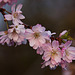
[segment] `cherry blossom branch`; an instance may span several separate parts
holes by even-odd
[[[72,43],[72,39],[69,35],[68,31],[66,30],[65,30],[59,34],[59,36],[57,38],[52,35],[57,34],[55,33],[51,33],[51,32],[49,29],[47,32],[45,27],[44,27],[40,24],[38,24],[34,26],[30,26],[26,24],[24,24],[21,20],[21,19],[25,19],[25,16],[22,15],[22,13],[21,9],[23,5],[21,4],[19,4],[16,8],[15,10],[15,7],[16,5],[14,4],[11,8],[12,13],[9,12],[5,9],[4,8],[0,8],[0,12],[1,12],[4,18],[4,20],[7,24],[8,31],[7,29],[6,33],[5,31],[0,32],[1,37],[0,38],[0,42],[3,46],[6,42],[8,46],[11,46],[16,44],[17,47],[17,45],[26,44],[28,39],[29,43],[30,47],[31,47],[37,51],[37,54],[43,55],[42,58],[44,60],[42,68],[46,67],[44,66],[48,66],[52,69],[56,69],[55,68],[60,65],[61,67],[65,69],[66,68],[66,64],[72,62],[72,60],[75,60],[75,47],[69,45],[73,44]],[[8,21],[12,21],[13,25],[10,25],[10,28],[8,25]],[[6,12],[9,14],[4,13]]]
[[[1,12],[4,18],[5,23],[6,22],[8,30],[9,28],[8,23],[4,16],[6,14],[4,13],[5,11],[10,14],[12,14],[10,12],[3,8],[0,8],[0,12]],[[51,40],[55,40],[59,41],[60,45],[62,43],[62,39],[58,37],[59,38],[50,37]],[[33,27],[26,24],[22,24],[27,28],[33,29],[31,28]]]

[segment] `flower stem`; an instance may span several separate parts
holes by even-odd
[[[0,7],[0,12],[1,12],[4,18],[4,22],[5,21],[7,25],[7,29],[9,29],[8,21],[5,19],[4,14],[5,16],[5,11],[9,13],[11,13],[5,10],[7,9],[1,8]]]
[[[6,21],[7,29],[9,29],[9,25],[7,20],[5,19],[4,18],[5,23]]]

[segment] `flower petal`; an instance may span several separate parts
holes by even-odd
[[[23,5],[21,4],[19,4],[16,9],[16,11],[20,11]]]
[[[16,12],[15,11],[15,8],[16,4],[14,4],[11,8],[12,13]]]
[[[55,40],[52,42],[52,46],[55,51],[58,47],[59,49],[59,42]]]
[[[8,14],[6,15],[4,15],[7,20],[12,20],[12,15]]]
[[[26,17],[21,14],[19,14],[18,18],[21,19],[26,19],[24,18]]]
[[[35,39],[31,39],[30,41],[29,39],[29,43],[31,47],[33,47],[35,43]]]

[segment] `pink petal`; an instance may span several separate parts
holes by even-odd
[[[42,55],[43,53],[43,49],[42,48],[38,48],[37,50],[37,54],[38,54]]]
[[[35,32],[44,32],[45,31],[45,27],[40,26],[42,25],[37,24],[37,25],[32,27],[32,30]]]
[[[21,33],[25,33],[25,29],[21,29]]]
[[[38,45],[34,45],[33,48],[33,49],[37,49],[39,46]]]
[[[35,33],[30,29],[26,29],[26,32],[31,33]]]
[[[12,15],[8,14],[6,15],[4,15],[7,20],[12,20]]]
[[[31,47],[34,46],[35,42],[35,39],[31,39],[30,41],[29,39],[29,43]]]
[[[21,4],[19,4],[16,9],[16,11],[20,11],[23,5]]]
[[[39,37],[39,42],[43,44],[47,41],[42,37]]]
[[[55,40],[52,42],[52,46],[54,50],[55,49],[59,48],[59,42]]]
[[[5,39],[6,38],[4,38],[0,40],[0,43],[3,43]]]
[[[67,41],[64,46],[66,48],[68,48],[72,43],[72,41]]]
[[[1,30],[0,35],[5,35],[4,31],[2,31]]]
[[[18,38],[18,34],[14,34],[16,35],[12,35],[13,41],[16,42],[17,42]]]
[[[68,50],[71,51],[75,51],[75,47],[69,47]]]
[[[56,55],[55,54],[54,59],[57,63],[60,62],[61,62],[61,56]]]
[[[18,23],[23,24],[23,22],[21,20],[17,19],[16,19]]]
[[[67,31],[68,30],[65,30],[61,33],[60,33],[59,37],[63,36]]]
[[[21,19],[25,19],[25,17],[21,14],[20,13],[18,18]]]
[[[75,56],[75,47],[69,47],[68,50],[71,55]]]
[[[18,28],[24,28],[24,25],[18,25]]]
[[[55,60],[52,60],[51,58],[51,63],[54,64],[56,64]]]
[[[15,8],[16,4],[14,4],[11,8],[12,13],[16,12],[15,11]]]
[[[0,0],[1,3],[3,1],[1,0]]]
[[[17,19],[13,19],[13,24],[18,25],[19,25],[19,23]]]
[[[29,33],[25,33],[25,38],[28,39],[33,39],[33,34]]]

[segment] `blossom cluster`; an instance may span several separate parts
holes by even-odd
[[[50,33],[52,32],[48,30],[47,32],[45,27],[44,27],[40,24],[38,24],[29,28],[26,28],[24,24],[21,20],[21,19],[25,19],[25,16],[22,15],[22,10],[21,12],[22,4],[19,4],[16,8],[15,10],[15,5],[16,7],[15,3],[11,8],[12,13],[4,15],[5,19],[8,21],[12,21],[12,25],[9,25],[8,30],[6,31],[1,31],[0,34],[0,44],[4,45],[5,43],[9,46],[14,46],[15,44],[15,46],[23,44],[26,44],[27,43],[27,39],[28,40],[30,47],[31,47],[36,50],[37,54],[42,55],[42,59],[45,61],[42,63],[42,68],[46,67],[44,66],[48,66],[52,69],[54,69],[58,66],[60,66],[65,69],[66,69],[67,63],[71,63],[73,59],[74,61],[75,59],[75,47],[71,46],[72,43],[71,38],[68,34],[68,32],[69,31],[65,30],[62,32],[60,34],[56,39],[54,36],[55,33],[56,35],[55,31],[54,33]],[[6,1],[4,0],[0,0],[0,2],[2,1]]]

